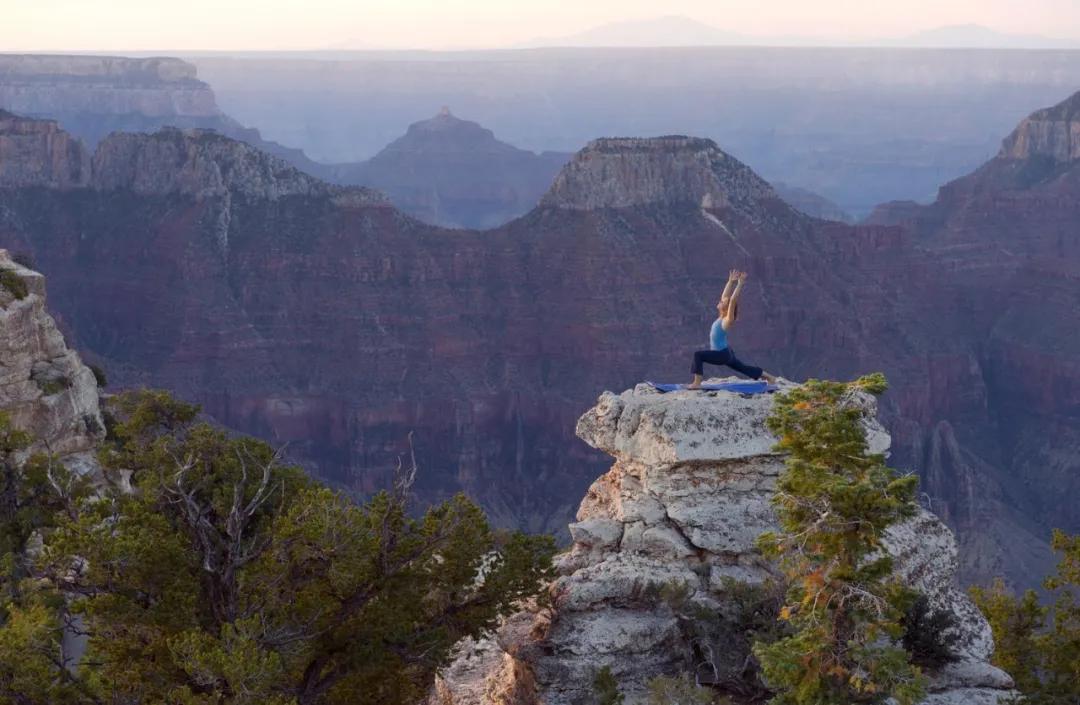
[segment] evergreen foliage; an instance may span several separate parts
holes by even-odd
[[[783,605],[786,591],[783,585],[770,580],[760,584],[752,584],[729,578],[723,578],[723,609],[710,609],[690,599],[692,591],[687,583],[675,582],[661,586],[659,595],[676,616],[682,637],[691,647],[693,662],[693,674],[699,683],[710,686],[719,692],[758,703],[772,693],[762,680],[760,666],[753,650],[754,643],[771,643],[791,633],[790,624],[776,619]]]
[[[42,392],[46,396],[51,396],[70,388],[72,383],[66,376],[59,376],[48,379],[38,379],[37,383]]]
[[[593,690],[596,697],[596,701],[597,705],[621,705],[624,701],[624,696],[619,692],[618,683],[609,666],[604,666],[597,671],[593,681]]]
[[[90,364],[88,366],[95,378],[96,383],[99,388],[103,388],[108,385],[107,376],[104,370],[99,365]]]
[[[921,667],[933,669],[939,668],[958,659],[954,648],[959,638],[957,617],[949,611],[933,609],[926,595],[919,595],[909,608],[903,619],[903,636],[901,642],[905,650],[909,653],[911,662]]]
[[[20,300],[26,298],[30,292],[26,283],[15,271],[8,269],[0,269],[0,286],[4,287],[14,298]]]
[[[197,419],[198,409],[158,392],[139,392],[118,397],[109,441],[99,454],[106,478],[105,487],[83,486],[55,467],[45,474],[49,499],[31,502],[43,548],[27,552],[26,529],[18,533],[20,561],[33,571],[21,583],[31,586],[12,601],[0,629],[0,705],[51,703],[219,705],[320,705],[412,702],[421,697],[459,639],[488,631],[521,600],[536,594],[550,576],[551,538],[492,532],[479,508],[460,495],[415,517],[407,513],[408,476],[361,507],[311,480],[263,442],[229,435]],[[60,646],[61,634],[73,616],[87,637],[87,650],[76,671]]]
[[[710,705],[714,700],[714,693],[709,689],[698,686],[686,673],[676,677],[659,676],[649,681],[648,686],[648,705]]]
[[[1042,606],[1034,590],[1028,590],[1019,598],[1012,595],[999,578],[990,589],[972,588],[972,597],[990,622],[995,642],[992,662],[1012,675],[1018,688],[1024,695],[1022,702],[1031,705],[1080,705],[1080,535],[1072,536],[1056,530],[1053,534],[1051,545],[1061,557],[1055,573],[1042,583],[1052,598],[1050,606]]]
[[[776,450],[788,454],[786,470],[779,480],[774,500],[781,530],[763,534],[758,543],[764,554],[778,560],[791,584],[779,618],[790,623],[793,633],[772,643],[759,642],[754,646],[766,683],[777,693],[771,702],[781,705],[849,705],[853,703],[882,703],[891,698],[902,705],[918,702],[925,690],[925,679],[899,643],[903,635],[902,619],[916,597],[892,575],[892,560],[882,549],[883,534],[890,525],[915,515],[916,477],[900,476],[886,466],[883,455],[869,453],[861,411],[853,396],[855,389],[880,394],[887,387],[883,376],[878,373],[848,384],[813,380],[778,397],[768,426],[780,439]]]

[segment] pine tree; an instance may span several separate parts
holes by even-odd
[[[861,410],[852,396],[857,389],[879,394],[887,387],[880,373],[848,384],[814,380],[779,396],[767,425],[780,439],[776,449],[789,455],[774,498],[781,529],[763,535],[758,542],[763,554],[778,560],[792,586],[779,618],[788,621],[795,633],[773,642],[754,645],[767,684],[777,693],[772,702],[781,705],[847,705],[853,703],[881,703],[890,698],[903,705],[918,701],[924,692],[924,679],[898,642],[903,634],[902,619],[916,596],[892,576],[892,560],[881,548],[886,528],[915,514],[916,479],[911,476],[900,476],[886,466],[882,455],[869,453]]]
[[[1000,579],[995,580],[990,589],[972,588],[971,595],[991,625],[996,647],[991,661],[1014,677],[1017,687],[1024,695],[1023,702],[1029,705],[1080,705],[1080,536],[1071,536],[1056,530],[1053,534],[1051,546],[1060,553],[1060,560],[1054,575],[1048,577],[1042,584],[1054,600],[1049,606],[1042,606],[1034,590],[1028,590],[1018,598],[1011,594]]]
[[[480,509],[462,495],[434,506],[418,517],[408,512],[408,474],[398,485],[360,505],[308,478],[264,442],[235,436],[197,420],[198,409],[158,392],[141,392],[118,397],[108,442],[99,454],[106,481],[101,486],[69,492],[70,483],[56,467],[47,476],[53,495],[25,505],[49,519],[37,522],[44,542],[25,582],[34,585],[0,622],[0,705],[175,703],[179,705],[321,705],[412,702],[419,699],[460,638],[480,635],[548,582],[554,545],[550,537],[492,531]],[[73,613],[89,642],[77,672],[68,669],[59,648],[64,616]],[[24,473],[20,493],[33,485]]]

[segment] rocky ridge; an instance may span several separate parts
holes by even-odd
[[[27,55],[12,54],[0,56],[0,106],[15,113],[31,115],[130,115],[181,120],[216,118],[222,114],[208,85],[197,79],[195,66],[178,59],[163,57],[137,58],[79,55]]]
[[[368,189],[331,185],[301,171],[282,160],[245,143],[227,138],[211,130],[164,128],[154,133],[114,133],[100,143],[94,154],[90,186],[100,190],[122,189],[141,194],[178,194],[198,197],[234,195],[272,200],[288,196],[329,196],[354,205],[384,205],[388,203],[382,194]]]
[[[114,132],[153,132],[164,127],[187,129],[209,129],[249,144],[285,160],[308,173],[316,174],[326,167],[309,159],[303,152],[263,138],[258,130],[245,127],[222,111],[210,86],[198,79],[195,65],[179,59],[168,57],[139,58],[83,55],[12,55],[0,55],[0,108],[24,116],[57,121],[67,131],[92,147]]]
[[[1066,163],[1080,158],[1080,92],[1060,104],[1037,111],[1022,121],[1018,127],[1004,141],[999,156],[1015,160],[1026,160],[1035,157],[1047,158],[1058,163]]]
[[[87,187],[96,190],[125,190],[144,195],[181,195],[202,198],[227,195],[274,200],[286,196],[329,197],[345,205],[389,205],[384,195],[368,188],[331,185],[248,143],[226,137],[211,129],[164,127],[152,133],[113,133],[100,142],[92,152],[58,125],[56,121],[22,117],[0,110],[0,188],[42,187],[51,188]]]
[[[694,203],[709,209],[729,208],[749,212],[764,202],[782,202],[771,185],[738,160],[722,151],[712,140],[680,136],[655,138],[609,138],[594,140],[581,150],[559,174],[550,190],[541,201],[541,206],[575,210],[592,210],[604,208],[622,208],[650,204]]]
[[[690,600],[713,611],[731,609],[733,583],[760,585],[773,571],[753,547],[757,536],[776,525],[770,499],[784,459],[772,451],[775,441],[763,423],[772,408],[772,398],[720,392],[659,394],[648,384],[616,395],[606,391],[577,424],[577,436],[615,459],[613,467],[591,485],[570,528],[574,545],[558,559],[558,577],[551,588],[552,606],[527,610],[511,617],[492,640],[461,646],[460,656],[437,682],[430,702],[440,705],[579,705],[592,702],[592,680],[597,669],[609,666],[629,704],[643,702],[646,681],[655,676],[694,670],[693,650],[669,605],[646,597],[654,586],[679,583],[689,586]],[[1002,702],[1012,693],[1010,676],[988,664],[993,645],[989,625],[956,584],[957,545],[949,529],[925,509],[916,518],[890,530],[888,550],[896,557],[898,574],[929,598],[931,605],[957,617],[955,653],[959,660],[932,673],[928,705],[988,705]],[[886,452],[891,439],[876,419],[876,400],[860,391],[852,401],[863,409],[871,452]]]
[[[71,462],[86,466],[93,464],[92,452],[96,444],[104,438],[105,430],[99,407],[98,386],[93,372],[83,364],[78,354],[66,346],[64,338],[46,309],[45,277],[15,262],[6,250],[0,249],[0,270],[6,279],[13,278],[26,287],[24,296],[18,284],[0,283],[0,379],[0,409],[10,414],[13,426],[32,435],[35,441],[27,453],[42,451],[55,453]]]

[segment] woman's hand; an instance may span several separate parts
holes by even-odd
[[[737,277],[738,281],[742,282],[746,282],[745,281],[748,276],[748,274],[744,271],[742,272],[736,272]]]
[[[740,272],[736,269],[732,269],[729,273],[729,282],[737,280],[739,276]]]

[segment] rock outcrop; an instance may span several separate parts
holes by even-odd
[[[1004,140],[999,156],[1015,160],[1028,160],[1041,157],[1060,163],[1066,163],[1080,158],[1080,92],[1067,100],[1055,106],[1037,111],[1022,121],[1015,131]]]
[[[19,114],[49,116],[59,119],[81,115],[142,116],[146,118],[181,120],[216,118],[222,114],[208,85],[197,79],[195,66],[179,59],[162,57],[138,58],[80,55],[9,55],[0,56],[0,107]]]
[[[55,121],[28,120],[0,109],[0,187],[8,188],[33,187],[67,188],[86,185],[90,172],[89,156],[79,141],[58,127]]]
[[[389,205],[383,194],[369,189],[334,186],[301,171],[282,160],[245,143],[230,139],[210,130],[165,128],[152,134],[114,133],[101,142],[94,153],[91,186],[103,190],[124,190],[147,195],[182,195],[203,198],[214,196],[231,196],[271,200],[291,196],[340,198],[354,205]]]
[[[541,206],[575,210],[589,210],[659,204],[691,203],[706,208],[730,208],[749,213],[759,209],[764,202],[780,202],[780,198],[769,184],[740,161],[722,151],[712,140],[680,136],[648,139],[632,138],[606,138],[592,141],[559,173],[551,189],[541,201]]]
[[[84,466],[93,463],[92,452],[96,444],[104,438],[105,428],[99,409],[98,387],[95,375],[66,344],[54,321],[45,308],[45,277],[15,262],[5,250],[0,250],[0,271],[4,277],[0,284],[0,408],[10,415],[13,426],[32,435],[35,441],[27,452],[51,452]]]
[[[774,571],[753,547],[757,536],[776,525],[770,500],[785,460],[772,451],[775,441],[763,422],[772,409],[772,396],[682,392],[662,395],[647,384],[617,395],[606,391],[576,425],[579,438],[614,458],[614,466],[591,485],[570,528],[574,546],[557,560],[559,576],[551,588],[552,606],[527,610],[510,618],[493,640],[462,646],[461,655],[437,683],[431,701],[440,705],[580,705],[593,702],[592,681],[598,668],[610,667],[629,703],[641,702],[649,678],[694,670],[693,648],[667,603],[650,595],[658,585],[686,584],[691,601],[713,611],[731,610],[733,584],[762,584]],[[929,703],[957,705],[996,704],[1011,695],[1011,678],[988,663],[993,644],[989,625],[956,584],[957,546],[951,532],[933,515],[923,510],[915,519],[890,529],[889,550],[896,559],[898,575],[927,596],[933,608],[949,611],[957,618],[955,662],[931,674]],[[885,452],[891,440],[877,420],[875,399],[860,392],[855,402],[865,410],[869,445],[873,452]]]

